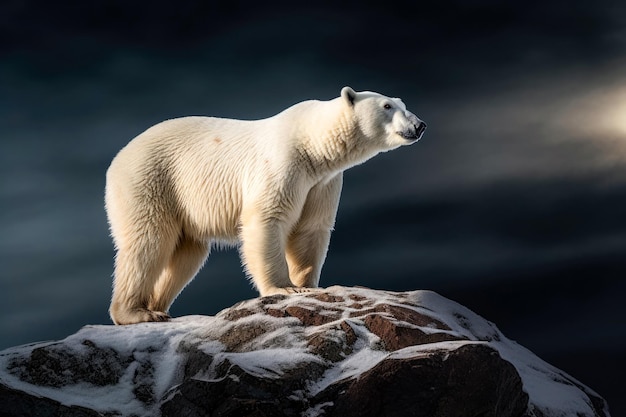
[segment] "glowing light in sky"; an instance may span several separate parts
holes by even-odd
[[[610,131],[615,131],[621,134],[626,135],[626,87],[614,94],[609,93],[607,96],[604,111],[600,121],[602,127]],[[626,136],[623,138],[626,140]]]
[[[577,131],[601,139],[597,135],[613,140],[618,138],[626,146],[626,85],[614,88],[604,88],[596,89],[568,100],[557,117],[556,123],[559,127],[568,131]]]

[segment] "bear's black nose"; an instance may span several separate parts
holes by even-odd
[[[421,121],[420,122],[417,126],[416,124],[416,135],[418,138],[422,136],[422,135],[426,129],[427,126],[425,122]]]

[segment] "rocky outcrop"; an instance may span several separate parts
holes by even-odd
[[[608,417],[608,408],[603,399],[590,389],[502,335],[494,325],[461,306],[430,291],[397,293],[359,288],[332,287],[325,290],[289,296],[273,296],[244,301],[212,317],[196,316],[182,317],[167,323],[150,323],[128,326],[88,326],[64,340],[17,347],[0,352],[0,416],[156,416],[428,416],[541,417],[570,415]]]

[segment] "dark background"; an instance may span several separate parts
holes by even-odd
[[[107,312],[110,295],[113,252],[103,207],[104,172],[117,151],[142,130],[164,119],[187,115],[211,115],[247,119],[267,117],[303,99],[334,99],[344,85],[403,98],[409,109],[430,124],[424,139],[415,145],[382,155],[346,173],[337,224],[322,277],[322,285],[359,285],[392,290],[432,289],[467,306],[497,324],[505,334],[593,388],[607,399],[614,416],[626,414],[622,380],[626,362],[626,218],[626,5],[618,1],[508,2],[488,1],[405,2],[261,3],[234,1],[215,3],[103,1],[47,2],[9,0],[0,5],[0,348],[41,340],[63,338],[86,324],[110,323]],[[211,314],[256,294],[243,276],[236,251],[214,252],[205,267],[173,305],[172,315]]]

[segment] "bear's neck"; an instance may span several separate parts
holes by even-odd
[[[366,148],[361,138],[362,134],[357,127],[358,125],[351,114],[340,114],[339,117],[336,113],[323,120],[319,116],[311,121],[319,130],[319,126],[333,126],[333,128],[326,131],[322,131],[315,135],[308,135],[303,141],[298,151],[300,157],[309,174],[315,179],[321,178],[336,174],[361,163],[374,156],[377,152]]]

